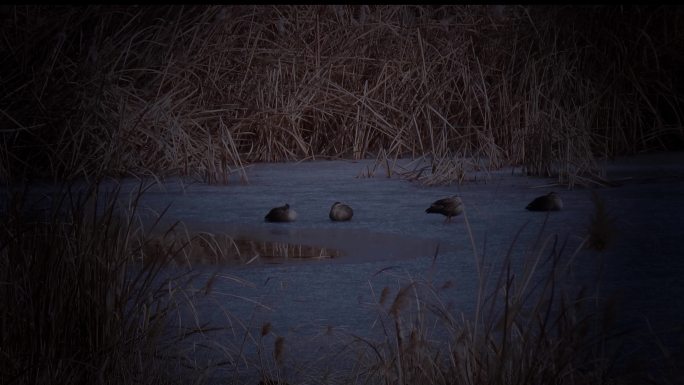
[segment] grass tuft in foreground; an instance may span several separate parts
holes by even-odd
[[[586,239],[574,250],[569,250],[567,242],[560,243],[556,235],[544,235],[541,231],[534,244],[521,251],[513,244],[499,261],[485,261],[485,256],[475,252],[480,274],[474,312],[455,309],[443,302],[445,298],[441,291],[449,286],[410,277],[398,288],[393,300],[390,287],[384,287],[377,301],[378,321],[384,340],[356,336],[356,349],[360,352],[353,383],[372,384],[557,384],[574,385],[652,383],[674,383],[683,376],[674,364],[660,373],[648,364],[655,359],[646,353],[628,356],[623,349],[635,336],[619,325],[614,300],[600,297],[592,285],[575,283],[572,277],[574,259],[585,247]]]
[[[52,206],[44,210],[33,210],[27,194],[18,193],[8,199],[8,211],[0,220],[0,341],[0,384],[85,383],[111,384],[134,383],[164,384],[177,382],[177,376],[169,374],[188,362],[172,348],[199,325],[185,325],[172,330],[168,325],[189,295],[184,291],[191,277],[183,274],[172,278],[163,272],[169,261],[144,254],[146,233],[136,218],[137,199],[143,192],[142,188],[130,199],[128,214],[117,209],[118,189],[106,196],[96,187],[77,192],[67,185],[62,191],[51,195]]]

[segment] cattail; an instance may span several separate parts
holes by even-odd
[[[274,354],[276,362],[276,363],[281,364],[282,362],[283,357],[284,345],[285,338],[281,336],[278,336],[275,341],[274,346]]]
[[[271,330],[271,324],[272,323],[268,322],[264,324],[263,323],[261,330],[261,336],[263,337],[269,334]]]
[[[594,212],[588,227],[589,237],[587,243],[587,247],[594,250],[601,251],[605,250],[615,236],[615,225],[614,227],[615,218],[608,214],[604,200],[594,191],[592,191],[592,200],[594,204]]]
[[[411,284],[404,287],[398,292],[390,309],[389,313],[395,317],[398,317],[398,315],[404,307],[408,304],[409,299],[408,290],[414,285]]]
[[[386,286],[382,289],[379,301],[380,304],[384,304],[386,302],[387,298],[389,295],[390,289]]]
[[[412,329],[409,336],[409,340],[408,349],[411,353],[415,353],[419,347],[420,343],[421,343],[420,338],[419,332],[416,328],[412,328]]]

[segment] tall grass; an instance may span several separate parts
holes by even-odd
[[[420,179],[426,183],[461,182],[470,171],[522,164],[531,175],[556,175],[563,184],[589,184],[602,176],[595,160],[602,157],[670,147],[682,142],[680,82],[682,39],[679,7],[397,6],[343,6],[285,5],[281,6],[100,6],[75,7],[11,6],[2,10],[2,76],[0,154],[0,176],[5,181],[31,176],[72,177],[76,175],[170,173],[198,176],[211,183],[246,180],[245,163],[324,158],[423,157],[430,166]]]
[[[107,189],[97,181],[92,184],[61,184],[54,192],[43,194],[30,190],[8,189],[0,213],[0,384],[82,383],[105,384],[210,382],[211,375],[223,368],[235,368],[233,383],[242,383],[248,375],[254,380],[278,378],[284,352],[285,338],[276,335],[272,358],[262,343],[272,331],[265,327],[260,337],[252,335],[252,325],[231,313],[231,308],[217,300],[213,305],[225,315],[225,322],[209,323],[198,307],[204,305],[218,279],[216,272],[193,270],[198,265],[216,265],[266,263],[274,258],[328,258],[338,255],[333,250],[294,244],[259,242],[204,233],[191,233],[179,223],[161,225],[165,210],[152,219],[142,214],[140,199],[150,185],[142,184],[127,197],[116,187]],[[234,345],[213,337],[226,330],[244,338],[243,344]],[[258,362],[247,356],[252,342],[257,349]],[[221,278],[246,283],[223,272]]]
[[[104,199],[97,187],[76,193],[68,188],[51,196],[52,206],[44,210],[36,210],[25,194],[17,193],[9,199],[9,210],[0,221],[0,294],[0,382],[4,384],[87,383],[109,384],[130,383],[173,383],[177,381],[176,369],[189,363],[175,348],[187,335],[201,326],[172,323],[192,293],[186,290],[193,277],[189,275],[170,276],[165,268],[169,257],[178,251],[179,245],[170,244],[166,253],[154,255],[145,253],[147,231],[137,221],[135,211],[140,192],[130,200],[130,212],[122,214],[117,207],[118,191]]]
[[[410,276],[394,291],[386,285],[376,299],[383,338],[357,337],[358,369],[350,383],[375,384],[571,384],[677,383],[684,374],[670,363],[667,371],[660,373],[648,363],[658,359],[651,351],[631,356],[624,350],[625,342],[636,337],[617,322],[615,299],[601,296],[594,283],[574,280],[573,273],[574,258],[584,249],[589,236],[571,250],[567,241],[561,242],[557,235],[547,234],[541,229],[533,244],[520,248],[517,234],[509,249],[496,258],[485,256],[481,250],[473,249],[479,273],[479,285],[473,310],[454,309],[444,302],[443,292],[450,284]]]

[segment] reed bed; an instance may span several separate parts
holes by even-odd
[[[26,200],[27,195],[17,192],[8,200],[9,204],[0,221],[0,344],[0,384],[88,383],[109,384],[134,383],[166,384],[177,383],[180,368],[192,368],[192,358],[186,356],[178,346],[189,336],[203,328],[199,324],[175,322],[182,309],[196,297],[190,285],[196,277],[188,272],[168,274],[169,256],[183,249],[183,244],[169,243],[164,254],[146,253],[147,231],[138,223],[135,212],[140,191],[131,200],[123,215],[118,203],[118,190],[105,199],[97,188],[77,192],[68,186],[52,195],[52,207],[38,208]]]
[[[84,7],[8,6],[0,11],[3,50],[0,107],[0,177],[5,181],[37,176],[59,178],[81,176],[167,174],[195,175],[212,184],[248,180],[243,166],[252,162],[273,162],[325,158],[424,157],[432,166],[419,180],[428,184],[462,182],[474,168],[495,169],[505,165],[523,166],[530,175],[555,176],[562,185],[587,184],[602,177],[597,159],[649,150],[682,148],[681,83],[682,52],[681,7],[587,7],[495,6],[285,5],[281,6],[88,6]]]
[[[227,234],[206,232],[190,233],[182,229],[172,229],[159,236],[150,236],[145,245],[145,251],[151,255],[162,255],[169,260],[170,264],[177,266],[185,266],[189,268],[199,265],[231,266],[253,264],[283,263],[294,260],[324,260],[340,257],[341,253],[337,250],[329,248],[297,243],[259,241],[243,238],[235,238]],[[184,245],[177,253],[171,245]]]
[[[473,244],[473,253],[478,266],[479,282],[473,311],[455,309],[445,301],[442,291],[451,287],[453,283],[409,276],[399,279],[397,288],[386,286],[375,295],[379,326],[384,337],[370,338],[353,335],[355,342],[351,344],[358,353],[356,370],[345,383],[364,384],[563,384],[572,385],[587,384],[678,383],[684,375],[671,360],[667,352],[631,354],[625,348],[625,342],[643,338],[644,347],[653,336],[647,333],[639,336],[618,322],[616,299],[600,295],[597,281],[578,280],[573,273],[574,260],[592,236],[588,236],[575,248],[571,249],[567,240],[561,241],[557,234],[548,234],[541,229],[533,244],[517,247],[517,234],[508,250],[493,259]],[[651,363],[659,360],[668,361],[664,370]]]

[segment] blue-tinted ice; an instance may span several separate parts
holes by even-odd
[[[450,304],[454,313],[472,314],[478,285],[477,268],[466,217],[478,252],[488,266],[497,266],[514,243],[514,260],[522,261],[523,250],[530,249],[545,221],[544,238],[558,233],[559,245],[566,243],[565,255],[571,256],[586,234],[593,207],[590,189],[580,188],[569,190],[553,185],[553,179],[531,178],[507,170],[492,172],[477,182],[451,186],[427,187],[396,178],[386,178],[382,169],[371,179],[361,175],[374,166],[372,161],[315,161],[283,164],[258,164],[247,167],[248,184],[210,185],[172,179],[150,189],[142,198],[142,206],[158,212],[171,203],[164,217],[167,222],[182,220],[190,230],[208,231],[261,240],[309,244],[339,249],[344,255],[331,260],[296,261],[269,266],[197,266],[197,270],[208,277],[218,270],[218,276],[208,299],[196,304],[201,319],[226,327],[231,316],[241,320],[257,337],[262,323],[271,322],[274,333],[285,336],[289,349],[301,358],[317,356],[316,346],[340,340],[338,333],[349,333],[371,338],[383,335],[377,322],[377,298],[384,285],[392,288],[391,300],[401,284],[413,280],[431,282],[441,301]],[[680,332],[684,315],[684,225],[684,153],[628,158],[607,164],[607,177],[622,180],[622,186],[597,189],[616,221],[617,236],[606,252],[582,251],[575,256],[574,273],[578,283],[591,281],[601,261],[605,263],[601,284],[601,295],[619,295],[623,322],[641,326],[647,318],[654,330]],[[444,225],[444,216],[424,213],[432,201],[458,193],[462,197],[466,212]],[[564,210],[548,214],[528,211],[524,207],[534,198],[554,190],[563,198]],[[264,216],[271,208],[288,203],[299,213],[293,223],[265,223]],[[348,222],[331,222],[327,214],[334,201],[341,201],[354,208],[354,218]],[[216,342],[237,347],[245,334],[234,321],[235,331],[210,337]],[[125,180],[123,191],[135,190],[138,181]]]

